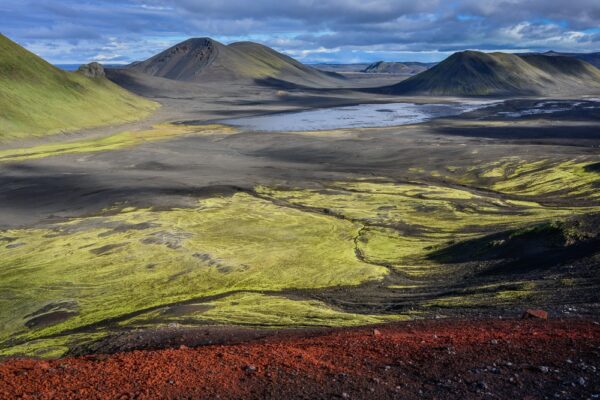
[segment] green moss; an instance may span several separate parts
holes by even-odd
[[[221,299],[205,303],[194,304],[187,309],[198,309],[198,311],[187,312],[183,315],[171,315],[167,312],[155,312],[139,316],[124,323],[130,325],[144,326],[149,320],[151,324],[158,320],[164,323],[176,323],[189,324],[195,322],[208,322],[216,324],[259,326],[269,328],[296,327],[306,327],[317,326],[322,327],[345,326],[351,326],[380,323],[388,321],[407,319],[403,315],[387,316],[367,315],[344,312],[333,309],[320,301],[310,300],[295,300],[281,296],[259,294],[261,293],[237,293]]]
[[[321,190],[257,188],[261,194],[294,205],[327,212],[367,226],[361,233],[357,245],[366,259],[372,262],[398,265],[404,271],[404,265],[417,265],[423,262],[428,254],[449,243],[476,238],[488,233],[526,226],[530,224],[596,210],[600,207],[548,207],[532,201],[504,200],[494,196],[487,196],[461,189],[416,183],[396,184],[385,182],[359,182],[337,182]]]
[[[95,333],[93,334],[76,334],[54,338],[49,338],[41,340],[34,340],[21,344],[5,348],[0,348],[0,358],[21,357],[31,357],[49,359],[56,359],[64,356],[71,346],[81,341],[88,341],[100,339],[105,336],[105,333]]]
[[[498,283],[485,285],[468,289],[459,295],[446,296],[428,301],[423,304],[424,307],[454,308],[461,307],[473,308],[482,307],[490,307],[502,305],[507,306],[518,304],[519,300],[527,299],[531,299],[540,294],[535,291],[536,284],[532,282],[516,282],[508,283]]]
[[[412,235],[408,235],[389,228],[372,227],[363,231],[358,244],[358,246],[366,257],[372,262],[397,264],[420,260],[422,256],[438,246],[446,237],[438,238],[434,234]]]
[[[2,233],[20,245],[0,248],[0,290],[1,295],[0,340],[16,339],[32,339],[82,327],[141,310],[202,297],[242,290],[276,291],[292,288],[318,288],[342,285],[355,285],[385,276],[387,269],[359,261],[354,254],[354,239],[360,228],[353,223],[283,207],[243,194],[238,194],[232,197],[201,200],[196,209],[176,209],[167,211],[133,210],[109,216],[74,219],[47,229],[12,230]],[[53,324],[27,327],[35,314],[65,299],[75,304],[76,314]]]
[[[128,208],[107,210],[105,215],[74,219],[37,229],[14,229],[0,234],[0,349],[28,343],[53,335],[62,335],[92,326],[102,330],[107,321],[124,327],[153,325],[169,321],[270,326],[351,325],[384,321],[385,317],[342,312],[316,301],[290,299],[274,293],[291,289],[315,289],[357,285],[371,281],[382,281],[392,269],[423,285],[446,278],[458,270],[428,258],[430,254],[453,243],[509,229],[520,229],[532,224],[596,210],[600,207],[548,207],[530,200],[506,199],[462,189],[416,183],[395,184],[383,181],[335,182],[322,190],[292,189],[260,187],[257,195],[239,193],[233,196],[202,199],[195,208],[162,210]],[[537,292],[538,288],[524,282],[507,286],[480,287],[425,302],[422,307],[440,307],[510,305]],[[203,305],[198,309],[170,315],[168,309],[182,303]],[[558,223],[563,231],[579,235],[581,230]],[[216,295],[220,300],[207,300]]]
[[[116,85],[104,78],[92,79],[77,73],[61,71],[0,34],[0,140],[4,140],[49,134],[116,123],[121,123],[141,119],[157,108],[158,104],[134,95]]]
[[[600,200],[600,174],[594,166],[597,162],[584,159],[575,159],[559,162],[548,160],[539,160],[531,162],[514,157],[510,157],[495,163],[465,169],[454,176],[447,178],[466,184],[486,187],[495,191],[527,197],[566,197],[593,200]]]
[[[19,148],[0,150],[0,162],[12,162],[43,158],[67,154],[73,154],[99,152],[120,149],[139,145],[143,143],[164,140],[179,136],[185,135],[228,134],[236,131],[233,128],[216,124],[194,126],[164,124],[156,126],[149,130],[139,131],[128,131],[96,139],[82,139],[66,142],[47,144],[23,148]]]
[[[560,279],[559,283],[563,286],[568,287],[573,287],[577,285],[578,284],[578,280],[573,278],[562,278],[564,279]]]
[[[219,323],[231,323],[241,325],[247,324],[252,325],[258,324],[271,327],[299,326],[350,326],[372,324],[393,320],[406,319],[401,316],[377,316],[347,313],[334,310],[319,301],[295,301],[282,297],[253,294],[239,294],[228,297],[222,300],[210,303],[214,307],[202,314],[202,318]]]

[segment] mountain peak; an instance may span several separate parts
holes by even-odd
[[[187,81],[221,81],[246,80],[262,82],[268,80],[297,82],[303,84],[326,84],[333,77],[304,65],[289,57],[261,44],[247,41],[234,43],[226,45],[207,37],[187,39],[144,61],[130,65],[128,69],[150,75],[174,80]]]

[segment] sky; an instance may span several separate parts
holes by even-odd
[[[379,61],[440,61],[455,51],[466,50],[521,52],[554,50],[572,52],[600,51],[600,0],[162,0],[97,0],[0,0],[0,32],[54,64],[81,63],[95,61],[106,63],[124,63],[145,59],[189,37],[210,37],[224,43],[246,40],[259,42],[307,63],[354,63]]]

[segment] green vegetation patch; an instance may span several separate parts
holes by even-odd
[[[74,219],[42,229],[10,230],[0,234],[4,238],[0,253],[0,339],[4,347],[23,341],[77,330],[86,326],[102,325],[104,321],[127,317],[129,314],[180,302],[236,291],[278,291],[291,288],[321,288],[342,285],[357,285],[365,281],[382,279],[387,273],[386,268],[365,263],[355,257],[354,241],[360,227],[351,222],[283,207],[242,193],[229,197],[200,200],[196,208],[155,211],[148,209],[128,209],[114,215]]]
[[[596,241],[595,218],[579,219],[568,222],[547,222],[600,210],[600,206],[576,206],[576,200],[569,207],[545,206],[526,198],[507,199],[493,193],[414,182],[402,183],[375,181],[335,182],[320,189],[256,188],[255,192],[200,200],[194,208],[162,210],[129,208],[105,210],[103,215],[77,218],[35,229],[14,229],[0,233],[0,352],[18,346],[40,353],[45,339],[57,351],[65,347],[51,341],[86,332],[92,334],[125,327],[154,326],[169,322],[253,325],[271,327],[294,326],[332,326],[374,323],[408,315],[405,311],[391,317],[354,313],[351,308],[341,311],[321,302],[287,296],[298,289],[322,289],[376,282],[381,291],[412,287],[439,290],[441,282],[458,282],[469,270],[460,263],[485,261],[491,257],[479,257],[480,250],[494,249],[500,258],[504,258],[502,250],[531,237],[539,241],[549,233],[558,232],[563,244]],[[426,310],[431,307],[471,307],[513,304],[535,294],[539,288],[525,285],[469,288],[415,304],[416,309]],[[453,250],[466,259],[451,258],[450,264],[438,256]]]
[[[305,327],[320,327],[353,326],[380,323],[388,321],[407,319],[403,315],[389,316],[367,315],[340,311],[334,309],[322,302],[314,300],[296,300],[282,296],[257,293],[237,293],[220,299],[204,303],[186,305],[187,312],[182,315],[176,310],[160,310],[145,314],[124,322],[125,325],[143,326],[159,321],[163,323],[176,323],[189,324],[193,322],[209,322],[215,324],[259,326],[266,328]]]
[[[0,34],[0,140],[5,140],[50,134],[116,123],[121,123],[138,120],[146,116],[158,107],[157,103],[136,96],[104,78],[90,78],[78,73],[62,71],[21,47]]]
[[[357,247],[368,262],[396,265],[400,268],[421,263],[430,263],[425,256],[443,247],[448,246],[456,242],[480,237],[487,233],[522,227],[534,223],[599,209],[592,207],[547,207],[532,201],[508,200],[496,196],[473,192],[463,189],[416,183],[360,182],[336,182],[323,189],[281,189],[261,187],[257,190],[263,195],[317,212],[321,212],[359,223],[364,226],[357,241]]]
[[[179,136],[188,135],[230,134],[237,131],[235,129],[224,125],[213,124],[194,126],[166,124],[159,124],[148,130],[138,131],[127,131],[105,137],[94,139],[82,139],[66,142],[46,144],[31,147],[0,150],[0,162],[12,162],[43,158],[67,154],[89,153],[121,149],[155,141],[165,140]]]
[[[535,289],[536,285],[534,282],[524,281],[519,282],[505,283],[499,283],[484,285],[468,289],[457,295],[444,296],[433,300],[428,301],[423,304],[424,307],[449,308],[465,307],[469,308],[488,307],[495,307],[503,305],[509,306],[517,300],[530,299],[540,295]]]
[[[472,167],[458,172],[449,178],[466,184],[481,186],[503,193],[529,197],[551,197],[584,199],[596,201],[600,199],[600,171],[597,160],[575,159],[557,162],[548,160],[541,160],[530,162],[517,158],[507,158],[491,164],[478,167]]]

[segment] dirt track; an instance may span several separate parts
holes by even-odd
[[[0,364],[0,398],[83,399],[153,399],[158,398],[181,399],[224,398],[265,399],[348,398],[403,398],[475,399],[484,398],[555,398],[576,399],[596,398],[600,392],[598,373],[600,366],[600,322],[587,320],[509,320],[443,321],[439,320],[396,324],[382,327],[341,330],[315,336],[288,335],[242,344],[149,351],[137,351],[106,356],[100,355],[51,361],[13,360]]]

